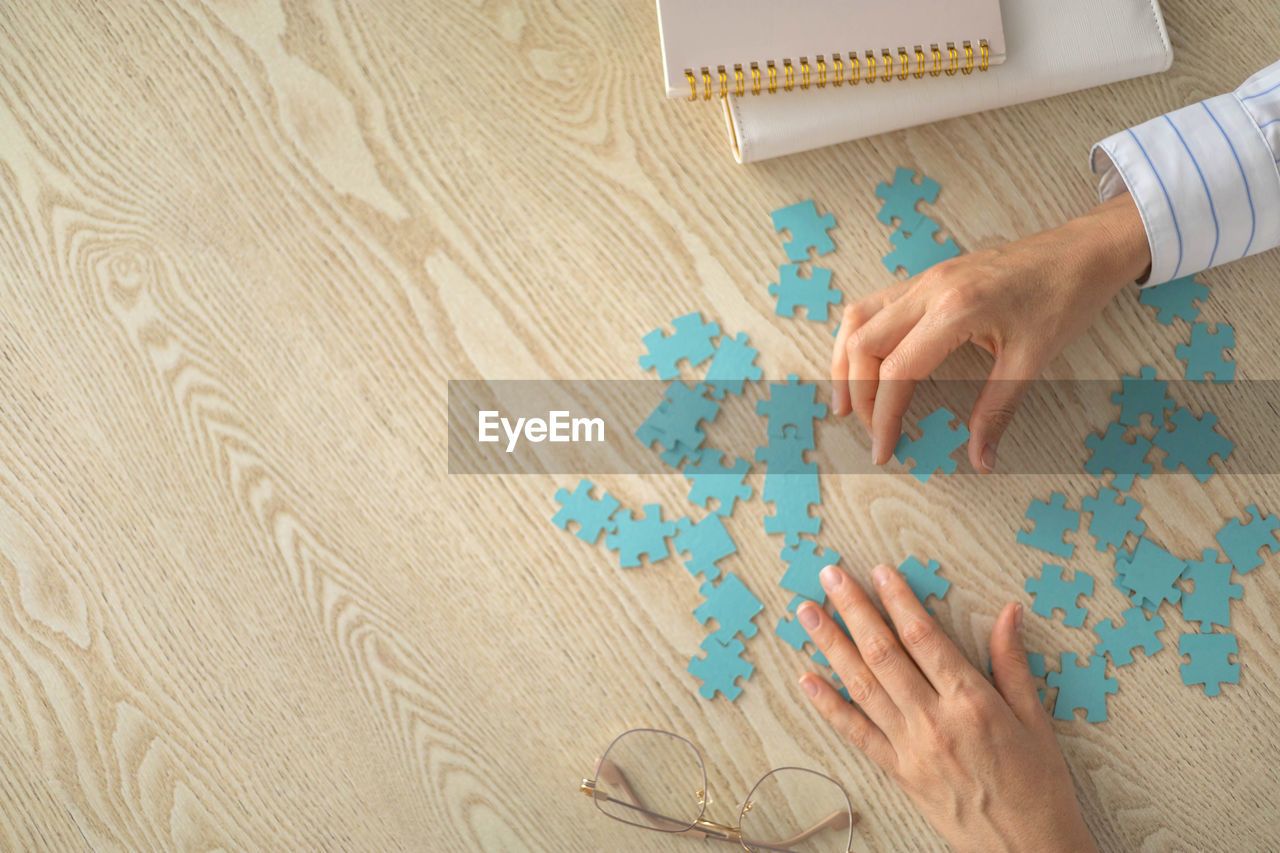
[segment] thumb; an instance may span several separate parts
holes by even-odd
[[[1029,665],[1024,645],[1021,625],[1024,607],[1018,603],[1010,603],[1000,614],[993,629],[990,647],[993,673],[998,691],[1021,721],[1030,726],[1036,720],[1043,720],[1045,715]]]
[[[1002,436],[1039,370],[1031,368],[1028,360],[1006,352],[999,356],[973,407],[969,425],[970,432],[969,449],[970,461],[975,470],[988,474],[994,468],[997,448]]]

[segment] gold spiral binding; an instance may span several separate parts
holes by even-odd
[[[935,78],[943,74],[950,77],[959,72],[967,76],[975,70],[986,71],[990,68],[990,45],[985,38],[975,44],[971,41],[947,42],[943,48],[937,44],[906,46],[898,46],[895,51],[883,47],[878,53],[868,49],[861,57],[855,52],[816,55],[812,60],[802,56],[795,63],[789,58],[781,59],[782,73],[780,82],[778,65],[771,59],[765,63],[766,82],[759,62],[750,63],[750,92],[754,97],[766,90],[773,95],[780,88],[784,91],[820,89],[880,81],[887,83],[895,79],[922,78],[926,73]],[[689,87],[688,101],[699,100],[698,76],[701,76],[701,99],[710,100],[716,91],[723,100],[732,92],[740,98],[747,92],[746,69],[739,63],[729,68],[722,65],[715,68],[685,69],[684,75]],[[796,65],[800,68],[797,82]]]

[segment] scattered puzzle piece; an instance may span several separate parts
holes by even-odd
[[[921,174],[919,183],[914,182],[918,174],[906,168],[898,167],[895,171],[892,184],[882,182],[876,186],[875,195],[883,201],[876,219],[887,225],[892,225],[895,218],[899,220],[899,228],[909,233],[918,227],[925,216],[915,208],[920,201],[931,203],[935,201],[940,188],[937,182]]]
[[[748,639],[756,634],[757,628],[752,620],[763,608],[762,604],[741,581],[736,574],[730,572],[717,584],[707,580],[699,589],[705,600],[693,612],[699,623],[705,625],[709,619],[715,619],[719,628],[711,635],[724,643],[729,643],[737,633]]]
[[[741,657],[746,648],[740,640],[734,639],[722,644],[714,634],[704,639],[699,648],[706,654],[702,657],[692,657],[687,671],[702,682],[699,692],[704,699],[713,699],[718,691],[730,701],[736,700],[743,689],[735,684],[739,678],[746,682],[754,672],[754,666]]]
[[[1175,349],[1176,357],[1186,362],[1185,379],[1202,383],[1207,375],[1212,374],[1214,382],[1220,384],[1234,381],[1235,361],[1223,356],[1223,350],[1235,348],[1234,329],[1226,324],[1217,324],[1212,333],[1206,323],[1195,323],[1192,328],[1190,344],[1179,344]]]
[[[1263,516],[1255,503],[1246,510],[1246,521],[1243,525],[1238,519],[1232,519],[1217,533],[1216,538],[1226,557],[1240,574],[1246,574],[1263,564],[1263,559],[1259,555],[1259,550],[1264,548],[1273,555],[1280,546],[1274,534],[1280,526],[1280,519],[1275,515]]]
[[[1220,684],[1239,684],[1239,664],[1230,662],[1229,657],[1238,653],[1238,644],[1235,634],[1183,634],[1179,642],[1179,655],[1190,657],[1190,663],[1181,664],[1182,681],[1186,685],[1203,684],[1205,696],[1217,696],[1220,692]]]
[[[1149,539],[1141,537],[1133,554],[1127,561],[1116,561],[1119,573],[1117,586],[1128,593],[1132,602],[1146,609],[1154,611],[1164,601],[1176,604],[1181,598],[1181,589],[1174,584],[1181,576],[1186,567],[1186,563]]]
[[[698,456],[701,450],[689,447],[677,439],[672,449],[664,449],[659,454],[660,459],[668,465],[680,471],[686,461],[690,461]],[[656,438],[645,444],[652,445]]]
[[[678,362],[687,359],[691,367],[696,366],[712,356],[715,350],[711,340],[720,334],[719,325],[713,322],[704,324],[698,311],[672,320],[676,332],[668,336],[660,329],[655,329],[644,336],[643,340],[648,352],[638,359],[642,369],[656,369],[660,379],[671,379],[679,375]]]
[[[821,527],[821,518],[809,515],[809,506],[820,501],[808,501],[809,493],[802,482],[795,488],[805,490],[796,495],[787,494],[779,495],[775,502],[775,514],[764,516],[764,529],[767,534],[783,533],[785,542],[790,546],[798,543],[802,534],[817,535]],[[789,477],[786,486],[791,485]]]
[[[1089,598],[1093,594],[1094,578],[1084,571],[1077,570],[1069,582],[1064,577],[1064,570],[1060,565],[1043,564],[1041,578],[1029,577],[1023,588],[1033,596],[1031,609],[1036,613],[1047,618],[1052,618],[1055,609],[1061,609],[1064,614],[1064,625],[1071,627],[1079,627],[1083,625],[1088,612],[1086,607],[1076,605],[1079,597]]]
[[[1092,514],[1088,530],[1096,539],[1095,550],[1105,551],[1111,545],[1122,547],[1127,535],[1132,533],[1139,537],[1145,532],[1146,524],[1136,518],[1143,506],[1136,499],[1126,496],[1122,502],[1116,503],[1121,493],[1106,487],[1100,487],[1098,495],[1094,497],[1087,497],[1082,502],[1083,510]]]
[[[621,510],[614,515],[615,531],[606,535],[606,548],[619,552],[620,564],[623,568],[641,566],[641,555],[646,556],[651,564],[669,556],[666,539],[674,534],[676,529],[676,522],[662,521],[662,509],[660,504],[648,504],[643,507],[644,515],[639,519],[634,519],[630,510]]]
[[[807,632],[796,617],[784,617],[780,618],[775,629],[775,634],[795,650],[803,652],[805,643],[812,643]]]
[[[736,337],[724,336],[717,347],[704,380],[714,398],[721,400],[726,392],[738,396],[742,394],[744,382],[760,380],[763,371],[753,363],[759,352],[748,344],[748,337],[746,333],[739,333]]]
[[[933,238],[940,226],[927,217],[922,218],[915,231],[907,232],[900,230],[893,232],[890,236],[890,240],[895,246],[894,250],[882,258],[883,262],[892,274],[901,266],[911,276],[917,275],[942,261],[958,256],[961,252],[951,237],[940,243]]]
[[[930,595],[941,601],[950,589],[951,582],[939,575],[940,565],[938,561],[931,559],[926,565],[914,556],[908,556],[898,568],[904,579],[922,605],[926,605],[926,600]]]
[[[752,486],[743,483],[751,465],[745,460],[737,458],[731,468],[721,464],[723,454],[720,450],[704,449],[692,465],[686,466],[683,473],[692,483],[688,499],[697,506],[707,507],[709,499],[715,499],[718,504],[714,512],[723,516],[730,516],[737,500],[748,501],[753,493]]]
[[[1034,530],[1030,532],[1019,530],[1016,536],[1017,542],[1069,559],[1074,552],[1074,545],[1064,541],[1064,536],[1067,531],[1073,531],[1078,529],[1080,518],[1080,511],[1065,509],[1065,496],[1060,493],[1053,493],[1049,503],[1037,500],[1033,500],[1024,517],[1034,521]]]
[[[946,474],[953,474],[958,464],[950,455],[969,439],[969,431],[963,423],[952,429],[951,424],[957,418],[946,408],[939,408],[919,422],[920,438],[912,440],[904,433],[899,439],[894,451],[894,456],[905,465],[908,459],[915,463],[911,470],[912,475],[922,482],[927,482],[933,474],[940,471]]]
[[[817,215],[816,206],[812,200],[808,200],[772,211],[771,217],[775,232],[789,231],[791,239],[783,244],[788,260],[795,262],[808,260],[810,248],[815,250],[817,255],[824,255],[834,250],[835,246],[827,231],[835,226],[835,219],[831,214]]]
[[[666,450],[673,450],[679,445],[697,450],[705,439],[702,422],[712,423],[718,414],[720,405],[717,401],[706,396],[707,387],[702,383],[692,386],[678,380],[669,385],[664,394],[664,398],[635,432],[638,439],[647,446],[657,442]]]
[[[735,544],[725,528],[719,515],[711,514],[696,523],[686,517],[677,521],[674,543],[677,554],[689,554],[684,567],[695,577],[701,574],[708,580],[717,578],[721,572],[716,562],[738,551]]]
[[[1132,663],[1132,650],[1140,647],[1148,658],[1164,646],[1156,635],[1164,626],[1164,620],[1157,614],[1147,615],[1142,607],[1133,607],[1121,614],[1125,624],[1119,626],[1113,618],[1096,625],[1095,630],[1099,640],[1094,650],[1095,655],[1102,656],[1110,653],[1112,662],[1117,666]]]
[[[1223,628],[1230,626],[1230,600],[1242,598],[1243,586],[1230,582],[1233,564],[1218,561],[1218,552],[1214,549],[1203,549],[1201,560],[1188,562],[1182,577],[1193,582],[1193,589],[1182,594],[1182,616],[1189,622],[1199,622],[1201,633],[1210,633],[1215,625]]]
[[[757,401],[756,410],[758,414],[767,417],[767,435],[771,439],[785,435],[788,427],[794,427],[808,450],[814,449],[814,421],[826,417],[827,405],[816,402],[817,384],[810,382],[800,382],[797,375],[791,374],[785,383],[768,383],[769,399]]]
[[[1117,423],[1111,423],[1102,437],[1092,432],[1086,439],[1085,445],[1094,452],[1085,463],[1085,471],[1100,479],[1105,471],[1110,470],[1113,474],[1112,487],[1125,492],[1132,486],[1135,475],[1148,479],[1154,468],[1144,460],[1152,445],[1151,441],[1139,434],[1131,443],[1124,439],[1125,427]]]
[[[779,282],[768,284],[768,292],[777,297],[775,312],[778,316],[794,317],[796,307],[804,307],[806,319],[819,322],[827,322],[830,304],[838,304],[842,299],[842,292],[830,286],[831,270],[814,266],[809,276],[799,276],[799,265],[787,264],[779,267]]]
[[[1216,415],[1207,411],[1199,420],[1187,408],[1179,408],[1170,417],[1170,423],[1165,430],[1156,433],[1154,444],[1167,454],[1162,463],[1167,470],[1174,471],[1181,465],[1185,465],[1201,483],[1206,482],[1216,470],[1208,459],[1215,454],[1225,463],[1234,448],[1233,443],[1215,431],[1215,427],[1218,422]]]
[[[552,518],[553,523],[562,530],[568,530],[568,522],[575,522],[579,525],[576,535],[581,540],[594,544],[602,532],[608,533],[616,529],[616,523],[610,519],[620,506],[619,501],[607,493],[597,500],[590,496],[595,484],[588,480],[582,478],[573,493],[563,488],[556,491],[555,500],[562,505]]]
[[[788,567],[779,583],[782,588],[814,601],[820,605],[825,602],[826,596],[819,579],[820,571],[827,566],[837,564],[841,558],[839,554],[833,550],[824,548],[816,543],[803,541],[795,546],[783,548],[780,555],[782,560]]]
[[[1140,426],[1142,414],[1150,415],[1153,428],[1159,429],[1163,426],[1166,409],[1174,408],[1176,404],[1167,394],[1167,381],[1155,380],[1156,372],[1155,367],[1143,366],[1138,377],[1122,376],[1122,390],[1111,395],[1112,402],[1121,406],[1121,412],[1117,422],[1126,426]]]
[[[1060,660],[1060,671],[1049,672],[1046,679],[1048,685],[1058,689],[1053,715],[1058,720],[1073,720],[1075,710],[1085,709],[1087,722],[1100,722],[1107,720],[1107,695],[1118,692],[1118,681],[1114,678],[1108,678],[1105,673],[1106,661],[1104,657],[1090,656],[1087,666],[1077,665],[1077,655],[1073,653],[1062,653]]]
[[[1199,315],[1200,309],[1193,303],[1204,300],[1208,296],[1209,288],[1195,281],[1193,276],[1185,276],[1156,286],[1143,288],[1139,293],[1139,303],[1158,308],[1157,322],[1167,326],[1172,325],[1174,317],[1179,318],[1187,322],[1194,322]]]

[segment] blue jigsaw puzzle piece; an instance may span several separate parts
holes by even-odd
[[[1167,470],[1174,471],[1182,464],[1202,483],[1207,481],[1216,470],[1208,459],[1215,454],[1224,462],[1228,459],[1235,445],[1214,430],[1219,420],[1212,412],[1206,412],[1203,417],[1198,419],[1186,408],[1179,408],[1170,417],[1170,423],[1165,430],[1156,433],[1154,444],[1166,453],[1163,464]]]
[[[939,228],[938,224],[923,216],[915,231],[909,232],[899,230],[892,233],[889,240],[896,247],[881,260],[891,273],[902,267],[909,276],[914,276],[945,260],[958,256],[961,252],[951,237],[940,243],[933,238]]]
[[[1167,394],[1168,381],[1156,380],[1156,371],[1154,367],[1143,366],[1138,377],[1122,376],[1122,390],[1111,395],[1112,402],[1121,406],[1121,412],[1117,422],[1126,426],[1141,426],[1141,415],[1150,415],[1152,427],[1159,429],[1163,426],[1166,409],[1174,408],[1176,404]]]
[[[721,404],[708,397],[705,384],[700,383],[692,387],[682,381],[678,380],[670,384],[664,393],[664,398],[635,432],[638,439],[647,446],[657,443],[667,450],[674,450],[678,445],[697,450],[705,439],[702,423],[715,421]]]
[[[672,320],[675,333],[667,336],[662,329],[655,329],[644,336],[643,341],[647,349],[647,354],[639,357],[639,363],[642,369],[656,369],[660,379],[666,380],[676,377],[679,373],[678,362],[686,359],[692,368],[712,357],[715,348],[711,340],[720,335],[719,325],[713,322],[704,324],[698,311]]]
[[[687,671],[702,682],[699,693],[704,699],[713,699],[718,692],[732,702],[740,695],[742,689],[736,683],[739,678],[744,682],[750,678],[754,671],[754,666],[741,657],[746,648],[740,640],[734,639],[726,643],[720,642],[714,634],[704,639],[699,648],[705,653],[702,657],[693,656],[688,666]]]
[[[1188,322],[1195,322],[1201,310],[1193,303],[1206,299],[1210,288],[1195,281],[1193,276],[1185,276],[1156,286],[1143,288],[1139,293],[1139,303],[1158,308],[1157,322],[1167,326],[1172,325],[1175,317]]]
[[[918,423],[922,436],[914,440],[904,433],[899,439],[894,451],[894,456],[905,465],[908,460],[915,461],[910,473],[922,482],[927,482],[934,473],[952,474],[956,469],[957,463],[950,455],[968,440],[969,432],[964,423],[952,428],[951,423],[958,418],[945,408],[939,408]]]
[[[781,550],[780,557],[788,567],[779,583],[782,588],[814,601],[821,605],[825,602],[826,596],[819,579],[820,571],[827,566],[838,564],[841,558],[838,553],[811,542],[801,542],[795,546],[785,547]]]
[[[878,220],[887,225],[892,225],[895,218],[899,221],[899,229],[910,233],[920,225],[925,216],[915,208],[921,201],[931,203],[936,200],[940,187],[937,182],[920,173],[920,183],[914,182],[918,174],[906,168],[899,167],[895,170],[892,184],[882,182],[875,188],[875,195],[884,201],[877,215]]]
[[[714,398],[721,400],[726,392],[738,396],[742,394],[745,381],[755,381],[761,378],[762,370],[753,364],[759,352],[748,344],[748,337],[746,333],[739,333],[736,337],[724,336],[717,347],[704,380]]]
[[[1219,696],[1221,684],[1239,684],[1239,664],[1230,662],[1229,657],[1238,653],[1238,644],[1235,634],[1183,634],[1179,641],[1179,655],[1189,657],[1191,661],[1180,666],[1183,683],[1188,686],[1202,684],[1206,696]]]
[[[1181,576],[1193,583],[1192,589],[1182,593],[1182,612],[1184,620],[1200,623],[1199,632],[1210,633],[1215,625],[1224,628],[1230,626],[1230,600],[1242,598],[1243,586],[1231,582],[1232,564],[1228,562],[1219,562],[1218,550],[1204,549],[1200,560],[1188,562]]]
[[[1088,529],[1090,534],[1096,538],[1095,549],[1103,552],[1110,546],[1122,547],[1127,536],[1131,533],[1139,537],[1145,532],[1146,524],[1136,518],[1142,509],[1142,504],[1132,497],[1124,496],[1123,501],[1118,503],[1117,499],[1122,497],[1116,490],[1101,486],[1098,495],[1094,497],[1087,497],[1082,502],[1082,509],[1092,515]]]
[[[1264,559],[1259,556],[1259,550],[1265,548],[1269,554],[1274,554],[1280,546],[1275,537],[1275,532],[1280,526],[1280,519],[1276,515],[1264,516],[1254,503],[1246,509],[1246,522],[1242,524],[1238,519],[1232,519],[1217,533],[1216,538],[1224,554],[1238,572],[1243,575],[1262,565]]]
[[[1090,598],[1094,587],[1094,577],[1083,571],[1077,570],[1070,581],[1065,579],[1063,567],[1050,564],[1043,564],[1041,578],[1029,577],[1024,584],[1025,590],[1032,595],[1032,611],[1047,618],[1052,618],[1055,609],[1061,609],[1064,614],[1063,624],[1070,627],[1082,627],[1087,615],[1087,608],[1077,604],[1078,597]]]
[[[1084,467],[1087,472],[1100,479],[1107,470],[1113,471],[1112,487],[1125,492],[1131,488],[1135,477],[1149,478],[1153,470],[1152,465],[1144,460],[1153,443],[1139,434],[1132,443],[1125,440],[1125,426],[1112,422],[1102,436],[1092,432],[1086,439],[1086,447],[1093,451]]]
[[[1148,615],[1142,607],[1132,607],[1122,613],[1123,625],[1119,625],[1113,617],[1097,625],[1094,630],[1099,639],[1094,650],[1095,655],[1102,656],[1109,654],[1113,663],[1117,666],[1132,663],[1132,650],[1140,647],[1147,658],[1164,647],[1156,634],[1165,627],[1164,620],[1157,614]]]
[[[804,307],[806,319],[818,322],[828,321],[829,306],[842,301],[842,292],[830,286],[832,274],[830,269],[812,267],[810,276],[800,276],[798,265],[788,264],[779,266],[779,281],[768,285],[768,292],[777,297],[775,311],[778,316],[794,317],[796,307]]]
[[[711,635],[723,643],[728,643],[737,633],[748,639],[756,634],[757,628],[752,620],[763,608],[762,603],[742,582],[735,573],[730,572],[717,584],[711,581],[704,582],[699,589],[705,600],[693,612],[699,623],[704,625],[711,619],[715,619],[719,628]]]
[[[784,475],[787,479],[775,487],[775,514],[764,516],[764,529],[767,534],[783,533],[786,544],[793,545],[799,543],[801,534],[818,535],[821,525],[821,518],[809,515],[809,506],[821,503],[811,499],[813,492],[806,478],[795,477]],[[768,477],[766,478],[766,491],[769,487]]]
[[[1060,671],[1049,672],[1046,679],[1048,685],[1058,690],[1053,715],[1058,720],[1074,720],[1076,710],[1085,709],[1087,722],[1101,722],[1107,720],[1107,696],[1118,691],[1118,680],[1106,676],[1106,659],[1095,655],[1090,657],[1086,666],[1077,666],[1077,656],[1073,653],[1063,653],[1060,658]]]
[[[817,384],[809,382],[800,382],[797,375],[791,374],[785,383],[768,383],[769,399],[757,401],[756,413],[767,418],[767,435],[771,441],[786,434],[789,427],[794,428],[809,450],[814,449],[814,421],[826,417],[827,405],[816,402]]]
[[[612,518],[616,525],[615,531],[606,535],[606,548],[618,552],[621,566],[625,568],[641,565],[640,556],[645,556],[651,564],[669,557],[669,551],[666,540],[675,533],[676,523],[662,520],[662,508],[660,504],[648,504],[643,507],[644,516],[636,520],[629,509],[620,511]]]
[[[577,537],[588,543],[595,543],[601,533],[609,533],[616,529],[616,524],[611,518],[620,506],[618,500],[606,493],[599,499],[592,498],[591,493],[595,485],[587,479],[581,479],[573,493],[563,488],[556,491],[555,500],[562,505],[552,518],[553,523],[562,530],[568,530],[568,523],[573,522],[578,524]]]
[[[736,500],[749,501],[753,491],[752,487],[743,482],[750,468],[750,462],[738,458],[730,468],[721,463],[723,454],[720,450],[704,449],[693,464],[685,467],[683,475],[692,482],[688,499],[694,504],[706,508],[710,499],[717,500],[716,514],[727,516],[732,514]]]
[[[1212,332],[1206,323],[1195,323],[1192,328],[1190,344],[1179,344],[1175,349],[1176,357],[1186,363],[1185,379],[1203,383],[1207,374],[1212,374],[1214,383],[1221,384],[1234,381],[1236,361],[1223,356],[1223,350],[1235,348],[1234,329],[1226,324],[1218,324]]]
[[[803,652],[806,643],[812,643],[807,632],[796,617],[784,617],[779,619],[775,629],[775,634],[795,650]]]
[[[1117,561],[1118,579],[1117,586],[1128,593],[1132,602],[1149,610],[1154,610],[1164,601],[1178,603],[1182,590],[1175,584],[1186,568],[1186,562],[1172,554],[1151,540],[1143,537],[1139,541],[1134,553],[1127,561]]]
[[[735,544],[725,528],[720,515],[710,514],[697,523],[686,517],[676,521],[676,533],[673,541],[677,554],[689,554],[684,564],[690,574],[696,577],[702,574],[708,581],[717,578],[721,572],[716,562],[738,551]]]
[[[926,565],[914,556],[909,556],[899,565],[898,570],[920,603],[924,606],[931,595],[940,602],[950,589],[951,582],[939,575],[940,565],[938,561],[931,559]],[[932,609],[925,608],[932,614]]]
[[[696,448],[689,447],[677,439],[672,449],[664,449],[659,454],[659,458],[668,465],[678,470],[688,461],[695,459],[702,451]],[[658,439],[656,434],[650,433],[651,440],[643,443],[650,447]]]
[[[1033,500],[1024,517],[1034,521],[1033,532],[1018,530],[1016,536],[1017,542],[1066,558],[1071,558],[1075,545],[1065,542],[1063,537],[1067,531],[1074,531],[1078,529],[1080,518],[1079,511],[1065,509],[1065,496],[1060,493],[1052,493],[1050,502]]]
[[[784,249],[789,260],[795,262],[808,260],[810,249],[814,249],[817,255],[824,255],[834,250],[835,246],[827,232],[836,225],[833,215],[827,214],[819,217],[814,203],[811,199],[772,211],[771,217],[775,232],[789,231],[791,239],[784,243]]]

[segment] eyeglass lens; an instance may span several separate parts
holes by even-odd
[[[753,853],[773,853],[778,850],[793,853],[846,853],[852,841],[851,806],[843,789],[827,776],[803,768],[785,767],[774,770],[761,780],[752,791],[743,809],[740,819],[743,845]]]
[[[699,751],[688,741],[670,733],[643,729],[628,732],[616,738],[602,757],[596,772],[595,802],[600,810],[611,817],[634,825],[666,832],[678,832],[691,828],[704,811],[706,779],[705,770]]]

